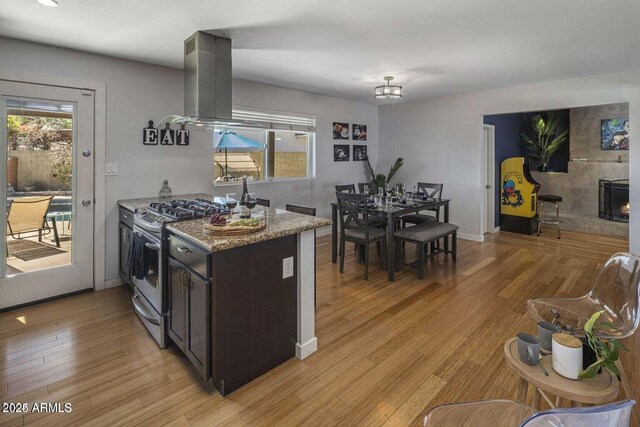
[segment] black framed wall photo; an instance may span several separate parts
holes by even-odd
[[[353,128],[352,139],[355,141],[366,141],[367,139],[367,125],[353,124]]]
[[[334,153],[334,162],[343,161],[349,161],[350,159],[350,154],[349,145],[336,144],[333,151]]]
[[[333,122],[333,139],[336,140],[348,140],[349,138],[349,123],[337,122]]]
[[[367,157],[367,146],[365,145],[353,145],[353,161],[365,161]]]

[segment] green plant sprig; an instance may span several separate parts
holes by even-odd
[[[376,192],[378,188],[384,188],[386,184],[390,182],[392,178],[403,165],[403,158],[397,158],[394,164],[390,169],[388,174],[386,175],[382,173],[376,173],[373,169],[367,156],[364,163],[364,170],[367,181],[375,187]]]
[[[585,334],[587,338],[589,347],[595,352],[597,360],[579,374],[579,378],[594,378],[601,367],[604,366],[620,378],[620,373],[615,363],[619,358],[620,350],[629,351],[622,343],[615,339],[600,340],[594,331],[597,319],[606,311],[602,310],[592,314],[592,315],[586,323],[584,327]],[[599,329],[607,329],[613,331],[619,330],[614,325],[608,322],[601,322],[597,325]]]

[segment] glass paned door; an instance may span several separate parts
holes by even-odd
[[[6,236],[1,239],[0,268],[0,309],[93,287],[93,92],[83,90],[4,81],[0,81],[0,95],[1,122],[0,140],[4,145],[2,149],[0,195],[5,201],[0,208],[6,219]]]

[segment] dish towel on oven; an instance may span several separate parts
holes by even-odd
[[[149,242],[145,237],[138,234],[133,234],[133,237],[129,247],[127,262],[129,270],[136,279],[142,280],[148,272],[149,267],[145,260],[145,243]]]

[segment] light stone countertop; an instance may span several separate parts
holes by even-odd
[[[195,193],[191,194],[187,194],[173,195],[169,197],[165,198],[156,197],[118,200],[118,205],[133,212],[137,209],[141,208],[146,207],[151,203],[168,201],[182,199],[191,199],[201,198],[209,200],[213,200],[213,196],[209,194],[201,193]]]
[[[166,225],[166,229],[185,239],[190,241],[208,251],[213,252],[221,251],[274,239],[330,225],[331,221],[324,218],[309,216],[272,208],[267,208],[267,225],[265,229],[255,233],[236,236],[217,236],[206,234],[203,230],[202,219],[197,219],[170,223]]]

